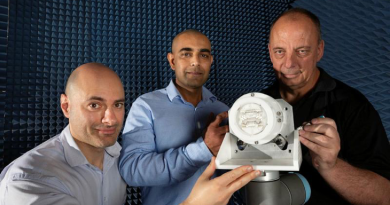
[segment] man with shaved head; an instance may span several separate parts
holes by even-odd
[[[300,172],[307,178],[311,186],[312,194],[307,204],[323,205],[350,204],[390,204],[390,149],[389,142],[379,116],[373,106],[360,92],[333,78],[317,65],[324,53],[324,42],[321,38],[320,23],[319,19],[312,12],[299,8],[294,8],[287,11],[277,18],[272,25],[269,40],[269,52],[277,80],[274,85],[263,92],[275,98],[282,98],[293,106],[295,128],[301,126],[304,122],[308,122],[300,132],[300,141],[304,145],[302,149],[303,160]]]
[[[211,43],[205,35],[197,30],[189,29],[180,33],[173,39],[171,52],[166,55],[171,68],[175,72],[175,76],[166,88],[142,95],[133,103],[126,121],[122,137],[123,141],[119,166],[120,172],[127,184],[141,187],[142,193],[142,200],[144,205],[167,204],[178,204],[188,196],[196,181],[206,167],[212,157],[217,155],[224,136],[228,130],[228,126],[220,126],[221,122],[227,118],[228,107],[217,99],[212,93],[203,86],[208,79],[213,59],[211,52]],[[213,121],[213,114],[217,115]]]
[[[118,166],[118,158],[121,147],[116,141],[123,124],[124,112],[124,90],[120,79],[114,71],[102,64],[96,63],[88,63],[80,66],[72,72],[67,82],[65,93],[61,95],[61,108],[64,114],[69,120],[69,125],[59,134],[26,153],[7,166],[0,175],[0,205],[21,205],[44,204],[67,205],[119,205],[124,204],[126,197],[126,185],[119,173]],[[226,204],[233,192],[240,188],[260,174],[253,170],[252,166],[243,166],[212,180],[210,178],[215,170],[215,165],[213,160],[197,183],[187,200],[183,201],[182,205],[209,205]]]
[[[126,185],[120,176],[117,166],[121,147],[116,141],[122,127],[124,116],[124,104],[125,100],[124,90],[120,80],[116,73],[104,65],[96,63],[87,63],[74,70],[68,80],[65,93],[61,95],[61,108],[64,114],[69,120],[69,125],[59,134],[26,153],[14,161],[3,170],[0,188],[0,205],[36,204],[124,204],[126,197]]]

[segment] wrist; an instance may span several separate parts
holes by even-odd
[[[186,200],[179,204],[180,205],[192,205],[191,201],[190,203],[187,197],[187,199]]]
[[[324,177],[330,175],[334,175],[332,174],[337,173],[337,171],[338,167],[344,162],[341,159],[337,158],[336,159],[336,160],[332,166],[327,166],[326,168],[322,168],[320,167],[317,169],[321,176],[322,175]]]

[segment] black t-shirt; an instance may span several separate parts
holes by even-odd
[[[322,115],[334,119],[336,123],[340,138],[341,148],[339,153],[339,157],[354,166],[372,171],[390,180],[390,145],[380,118],[377,112],[368,100],[360,92],[337,80],[328,75],[324,70],[320,69],[321,74],[315,88],[309,93],[293,105],[294,121],[295,128],[301,126],[303,122],[307,122]],[[324,204],[328,205],[343,204],[349,204],[332,189],[311,164],[311,159],[307,148],[302,145],[302,156],[303,158],[300,173],[307,178],[312,190],[312,194],[308,204]],[[278,81],[272,86],[262,92],[276,99],[282,98],[279,92]]]

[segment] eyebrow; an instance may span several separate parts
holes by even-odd
[[[107,101],[103,98],[98,96],[92,96],[87,100],[89,101],[93,100],[100,101],[104,101],[102,102]],[[122,99],[115,100],[115,103],[121,102],[125,102],[125,99],[124,98],[120,98]]]
[[[186,47],[185,47],[179,50],[181,51],[178,52],[187,51],[194,51],[194,49]],[[211,53],[211,51],[209,49],[203,48],[198,51],[203,52]]]
[[[301,47],[297,47],[296,50],[298,49],[302,49],[302,48],[306,49],[310,49],[312,47],[308,46],[299,46]]]
[[[192,48],[184,47],[185,48],[181,48],[179,52],[186,51],[193,51],[193,49]]]
[[[123,102],[124,104],[125,100],[123,97],[122,99],[116,100],[115,103],[118,103]]]
[[[200,52],[205,52],[210,53],[212,52],[208,49],[202,48],[204,49],[200,49]]]
[[[295,50],[305,48],[305,49],[309,49],[312,47],[308,46],[301,46],[294,49]],[[280,47],[276,47],[271,49],[276,50],[283,49],[284,51],[284,48]]]
[[[97,96],[92,96],[87,100],[94,100],[101,101],[105,101],[105,99],[101,97]]]

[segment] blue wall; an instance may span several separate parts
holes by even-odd
[[[256,1],[248,0],[237,1],[215,0],[169,0],[165,1],[151,0],[83,0],[79,1],[65,0],[9,0],[0,0],[0,170],[15,158],[59,132],[67,123],[62,114],[59,105],[59,97],[64,88],[65,81],[72,70],[82,63],[93,61],[101,62],[111,67],[122,77],[126,91],[127,111],[135,98],[144,93],[166,86],[173,74],[166,60],[166,54],[169,50],[172,37],[179,32],[188,28],[196,28],[208,35],[212,42],[212,47],[215,60],[207,86],[223,101],[230,105],[241,95],[253,91],[258,91],[270,85],[274,79],[272,68],[267,50],[269,23],[289,6],[307,8],[319,16],[322,24],[323,37],[325,41],[325,55],[319,64],[333,76],[358,89],[365,94],[379,112],[388,134],[390,133],[390,2],[386,0],[349,1],[335,0],[314,1],[306,0],[260,0]],[[141,204],[136,188],[129,188],[129,203]]]
[[[60,109],[59,96],[63,91],[66,80],[71,71],[82,63],[93,61],[104,63],[114,69],[121,76],[126,92],[127,111],[138,95],[166,86],[173,75],[166,58],[172,38],[181,31],[188,28],[200,29],[211,39],[214,59],[210,78],[206,85],[221,100],[231,105],[240,95],[253,91],[259,91],[273,83],[274,77],[267,49],[269,26],[273,19],[288,8],[290,1],[276,0],[259,1],[245,0],[240,1],[212,0],[169,0],[165,1],[153,0],[15,0],[9,0],[9,18],[7,19],[7,1],[0,0],[0,36],[0,44],[3,39],[4,54],[0,56],[0,96],[1,100],[0,109],[1,118],[0,125],[0,170],[15,158],[58,133],[66,126],[67,122]],[[128,203],[140,204],[137,188],[129,188]],[[1,34],[1,26],[7,25],[8,19],[8,45],[6,29]]]

